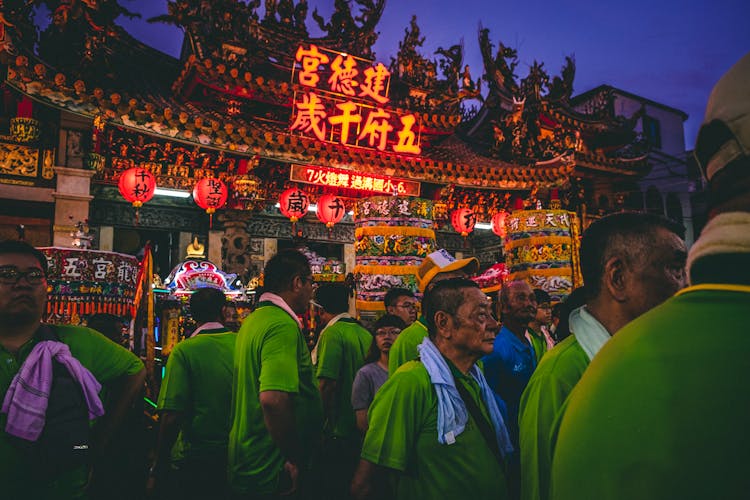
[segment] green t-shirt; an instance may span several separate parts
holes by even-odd
[[[553,461],[551,496],[556,499],[709,499],[747,498],[750,488],[750,433],[747,428],[750,405],[748,378],[750,371],[750,337],[748,330],[748,314],[750,310],[750,286],[746,292],[720,291],[688,291],[669,300],[625,326],[598,353],[569,397],[556,443]]]
[[[419,319],[403,330],[398,336],[391,347],[389,354],[389,376],[392,376],[400,366],[407,362],[418,358],[418,352],[417,347],[428,335],[428,331],[423,318]]]
[[[194,337],[184,340],[175,346],[168,359],[165,376],[162,382],[157,405],[159,410],[172,410],[182,412],[183,417],[179,436],[174,448],[173,460],[219,457],[226,458],[230,421],[229,417],[231,405],[233,362],[236,334],[225,329],[225,333],[200,333]]]
[[[276,491],[280,472],[285,459],[267,431],[259,398],[260,392],[272,390],[292,393],[298,435],[307,450],[320,434],[322,423],[322,406],[318,389],[316,385],[309,351],[296,321],[284,310],[268,302],[261,302],[256,310],[245,319],[238,334],[235,348],[231,430],[229,437],[229,476],[232,489],[239,493],[272,493]]]
[[[378,391],[368,412],[369,428],[364,441],[361,458],[393,470],[394,499],[507,499],[506,475],[471,417],[463,433],[457,436],[454,445],[442,445],[437,441],[437,396],[426,370],[420,361],[412,361],[403,365]],[[486,407],[481,399],[479,385],[473,379],[462,375],[456,376],[457,382],[463,384],[486,416]]]
[[[10,499],[17,498],[82,498],[88,478],[86,468],[77,468],[67,472],[51,483],[44,483],[32,477],[30,473],[34,466],[26,462],[12,444],[4,430],[6,426],[7,414],[0,414],[0,471],[1,497]],[[134,354],[95,331],[84,327],[66,326],[55,326],[59,340],[69,346],[72,356],[90,371],[103,387],[120,377],[139,373],[143,368],[143,363]],[[0,393],[3,399],[14,377],[38,341],[34,337],[20,348],[17,357],[0,346]]]
[[[338,438],[359,438],[359,432],[357,428],[355,415],[351,402],[352,384],[357,371],[363,366],[365,357],[374,337],[355,320],[350,318],[341,318],[337,322],[323,330],[319,341],[317,374],[318,378],[327,378],[337,381],[337,386],[335,406],[335,413],[331,422],[326,422],[325,433]]]
[[[534,350],[537,364],[538,365],[541,360],[543,356],[547,351],[547,343],[545,338],[542,333],[538,333],[528,327],[527,331],[528,331],[532,346]]]
[[[548,352],[536,369],[521,397],[519,415],[521,476],[521,499],[526,500],[549,499],[549,483],[554,445],[555,425],[565,400],[581,377],[589,363],[589,359],[577,341],[574,335],[570,335],[557,346]]]

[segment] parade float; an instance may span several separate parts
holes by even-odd
[[[134,256],[117,253],[86,249],[54,247],[42,247],[38,249],[48,258],[48,298],[45,322],[57,324],[84,324],[86,319],[92,315],[100,313],[106,313],[126,318],[128,322],[133,314],[139,265],[138,259]]]
[[[416,272],[423,259],[436,249],[435,232],[433,228],[433,205],[431,201],[419,198],[378,196],[364,199],[357,202],[354,209],[356,266],[354,271],[356,284],[356,308],[361,317],[374,317],[385,310],[383,299],[387,291],[392,288],[406,288],[421,296],[417,287]]]

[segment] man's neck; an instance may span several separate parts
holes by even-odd
[[[599,298],[588,301],[586,305],[586,309],[607,331],[610,335],[614,335],[617,331],[627,324],[629,321],[623,314],[619,307],[615,304],[609,304]]]
[[[449,359],[458,370],[465,375],[467,376],[472,366],[480,359],[481,355],[459,350],[450,344],[444,342],[435,343],[438,349],[445,358]]]
[[[533,321],[528,323],[527,329],[532,330],[537,333],[541,333],[541,325],[538,321]]]
[[[526,342],[525,334],[526,332],[527,324],[521,323],[514,319],[507,319],[503,324],[513,335],[523,342]]]
[[[8,351],[14,353],[18,352],[19,349],[31,339],[39,326],[39,322],[23,325],[15,325],[11,326],[7,325],[2,326],[2,334],[0,334],[0,344]]]

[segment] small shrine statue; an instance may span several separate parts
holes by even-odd
[[[194,236],[194,239],[192,243],[188,245],[187,249],[186,258],[189,259],[205,259],[205,248],[203,244],[199,243],[197,236]]]

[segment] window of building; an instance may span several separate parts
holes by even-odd
[[[644,115],[643,120],[643,133],[650,146],[654,148],[660,149],[662,145],[661,140],[660,122],[656,119],[647,115]]]

